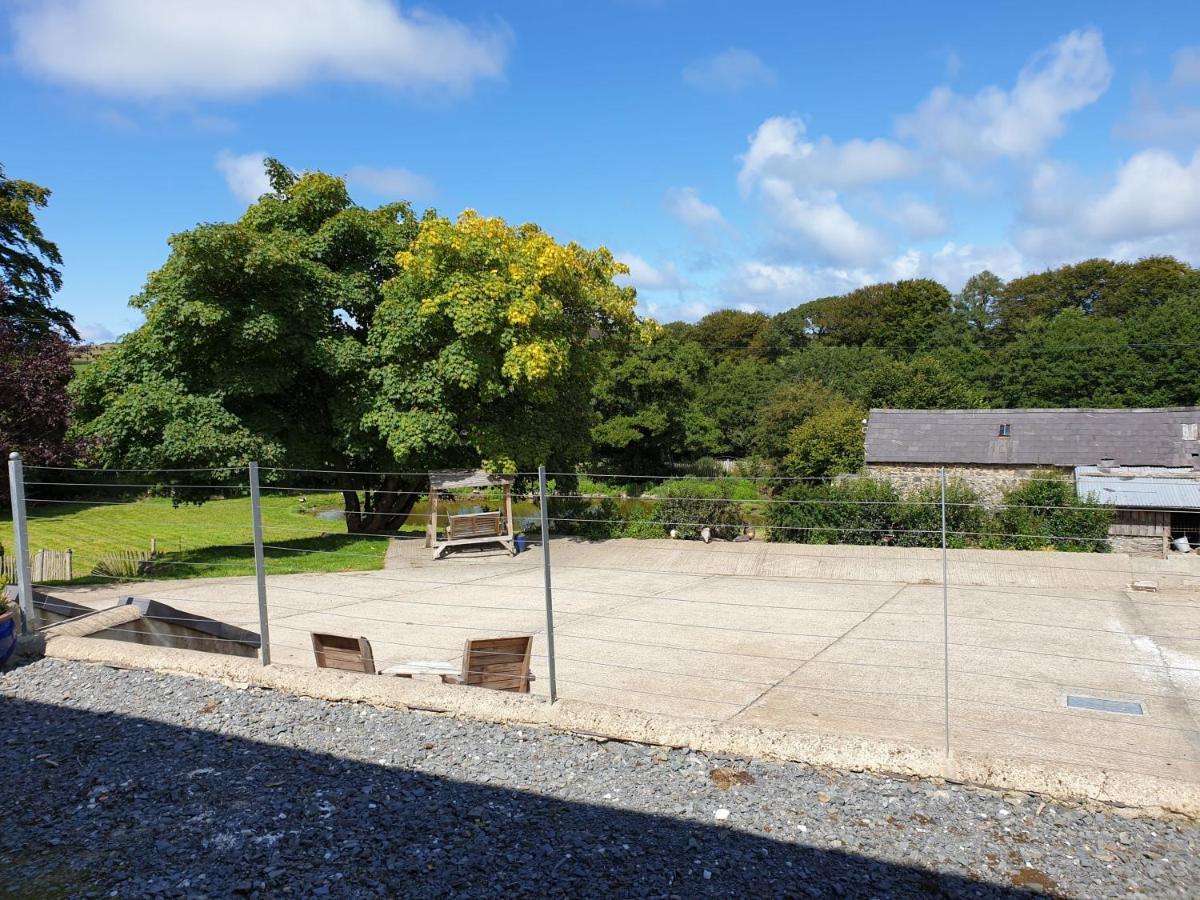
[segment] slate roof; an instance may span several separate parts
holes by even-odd
[[[1200,407],[1151,409],[870,410],[866,435],[866,463],[1045,465],[1069,467],[1095,465],[1108,458],[1116,465],[1139,466],[1200,467]],[[1009,436],[1001,436],[1002,425],[1009,425]]]

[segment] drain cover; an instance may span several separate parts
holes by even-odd
[[[1067,695],[1066,704],[1070,708],[1094,711],[1099,711],[1129,715],[1144,716],[1144,710],[1142,704],[1134,701],[1114,700],[1075,695]]]

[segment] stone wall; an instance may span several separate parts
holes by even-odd
[[[1073,479],[1073,470],[1069,468],[1057,468],[1042,466],[1018,466],[950,464],[945,466],[948,480],[957,480],[965,483],[978,493],[985,503],[996,504],[1001,502],[1003,493],[1016,487],[1026,480],[1036,475],[1044,477],[1048,470],[1060,472]],[[900,491],[905,493],[932,484],[938,484],[942,466],[906,463],[869,463],[866,467],[867,474],[873,477],[890,480]]]
[[[1133,536],[1110,533],[1110,542],[1113,552],[1126,553],[1132,556],[1160,558],[1164,558],[1166,542],[1164,536]]]

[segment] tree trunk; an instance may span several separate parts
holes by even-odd
[[[343,492],[347,532],[354,534],[380,534],[398,531],[404,524],[423,490],[423,485],[415,478],[406,479],[396,475],[387,475],[380,478],[370,479],[360,476],[340,476],[338,488]]]

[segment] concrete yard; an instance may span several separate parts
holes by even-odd
[[[931,549],[628,540],[594,542],[555,539],[552,548],[558,696],[698,720],[872,738],[941,751],[945,741],[942,555]],[[1200,782],[1200,559],[1153,560],[1106,554],[949,551],[949,708],[951,749]],[[436,562],[418,542],[395,542],[382,572],[268,576],[272,661],[312,667],[309,631],[369,637],[379,667],[410,660],[459,660],[465,638],[534,633],[535,694],[548,691],[541,553],[535,549],[512,559],[502,552],[462,552]],[[98,609],[131,592],[226,622],[258,629],[253,578],[149,582],[115,587],[56,589],[52,592]],[[1143,716],[1067,707],[1067,695],[1142,704]],[[1156,592],[1132,591],[1134,581],[1154,581]]]

